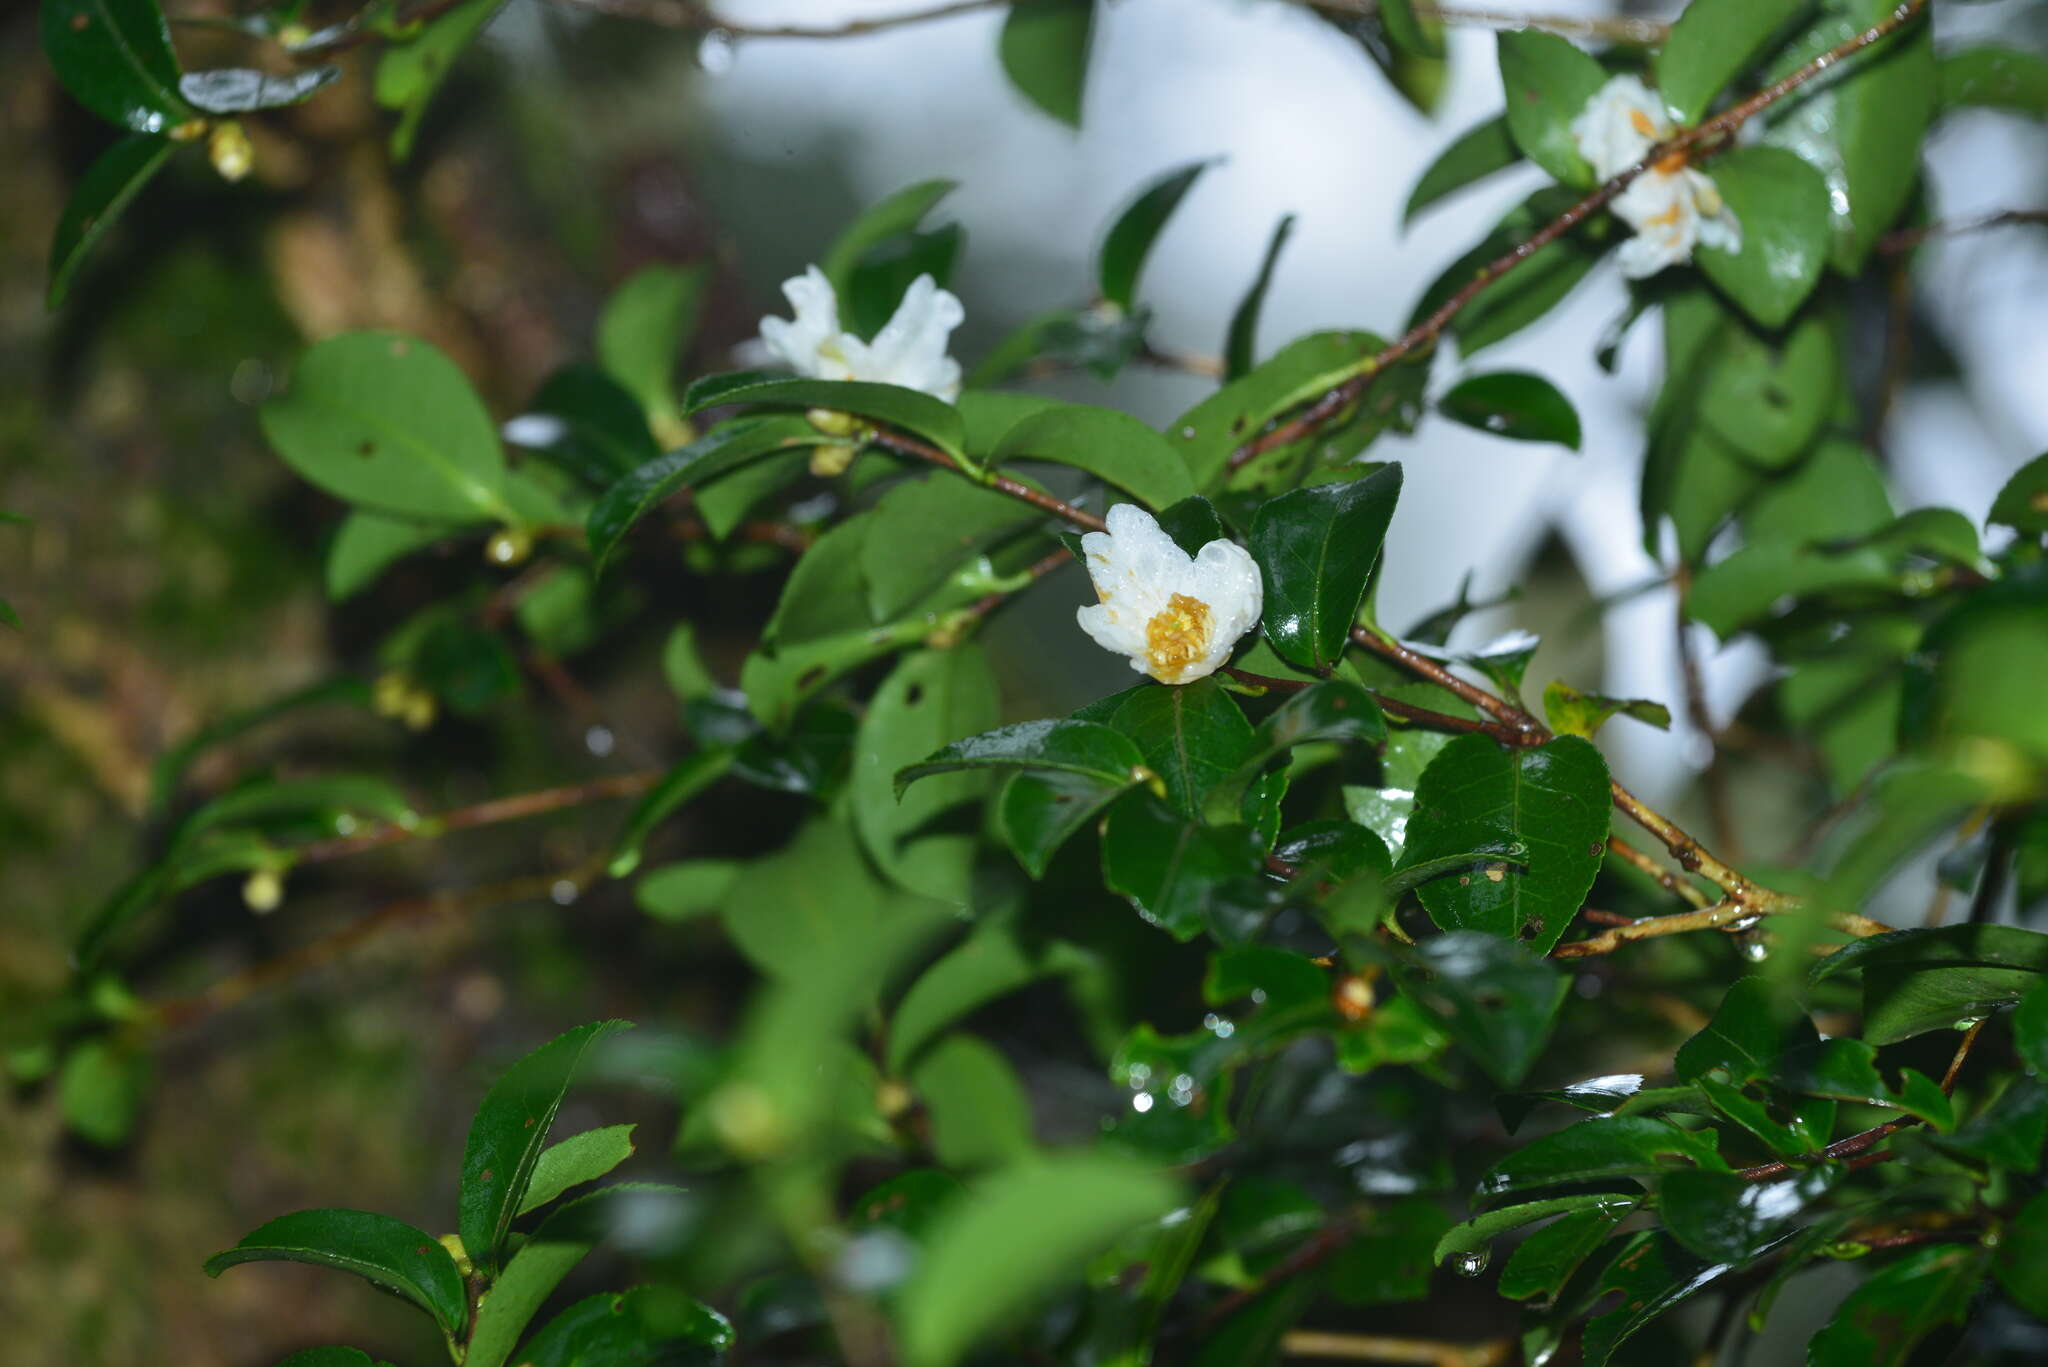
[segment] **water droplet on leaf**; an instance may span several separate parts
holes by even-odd
[[[1490,1248],[1482,1247],[1457,1254],[1450,1262],[1452,1270],[1460,1276],[1472,1278],[1482,1275],[1488,1268],[1490,1261]]]

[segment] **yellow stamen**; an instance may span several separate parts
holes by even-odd
[[[1206,603],[1183,594],[1173,594],[1165,608],[1146,624],[1147,655],[1154,676],[1165,682],[1175,682],[1184,671],[1206,653],[1211,627],[1211,610]]]

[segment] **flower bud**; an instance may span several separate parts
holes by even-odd
[[[491,537],[485,546],[485,559],[491,564],[502,567],[511,567],[522,563],[530,556],[533,549],[533,539],[530,532],[523,528],[503,528]]]
[[[215,169],[227,182],[234,183],[245,178],[253,167],[254,147],[246,131],[238,121],[229,120],[214,127],[208,141],[208,155]]]
[[[276,910],[282,903],[284,892],[283,878],[276,870],[260,869],[250,874],[242,888],[243,900],[250,911],[258,915],[266,915]]]
[[[845,412],[822,408],[812,408],[806,411],[806,419],[819,431],[831,436],[850,437],[860,429],[861,421],[855,415]]]
[[[853,445],[835,444],[820,444],[813,448],[809,463],[809,471],[815,478],[833,478],[844,474],[850,466],[857,451]]]

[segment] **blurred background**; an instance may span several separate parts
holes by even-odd
[[[1319,327],[1398,332],[1421,288],[1536,183],[1525,168],[1399,226],[1409,187],[1450,138],[1500,108],[1490,33],[1454,28],[1446,88],[1429,114],[1397,94],[1357,43],[1290,0],[1115,0],[1102,15],[1079,134],[1026,106],[998,70],[995,9],[830,41],[673,29],[604,13],[614,0],[512,0],[437,99],[411,161],[393,165],[359,54],[338,86],[302,109],[252,120],[256,171],[235,187],[187,157],[149,189],[56,315],[43,307],[48,238],[69,189],[110,135],[61,93],[38,52],[32,4],[0,17],[0,507],[32,521],[0,528],[0,587],[25,622],[0,638],[0,1015],[61,985],[77,925],[165,833],[151,803],[151,764],[210,721],[342,673],[373,674],[380,636],[472,566],[418,559],[337,609],[321,593],[321,554],[342,510],[289,473],[263,446],[253,414],[306,342],[355,326],[411,330],[447,349],[505,419],[559,363],[588,357],[593,321],[611,286],[651,261],[714,261],[718,279],[691,371],[723,370],[779,293],[862,206],[928,176],[961,182],[938,213],[966,227],[957,354],[972,359],[1029,316],[1088,298],[1095,242],[1136,188],[1169,166],[1217,157],[1161,239],[1141,286],[1163,351],[1213,357],[1280,215],[1299,216],[1264,308],[1260,353]],[[157,1053],[160,1084],[136,1143],[110,1154],[63,1139],[47,1086],[0,1089],[0,1361],[258,1366],[301,1344],[347,1338],[407,1362],[439,1354],[370,1293],[291,1267],[205,1281],[198,1262],[271,1213],[311,1203],[361,1206],[446,1228],[463,1128],[501,1063],[567,1024],[604,1015],[710,1025],[745,986],[703,931],[649,923],[616,886],[475,912],[450,897],[337,962],[231,1005],[208,999]],[[1468,570],[1473,599],[1520,598],[1466,622],[1460,644],[1523,626],[1547,637],[1531,674],[1673,703],[1673,731],[1618,726],[1603,737],[1619,775],[1687,815],[1704,737],[1683,711],[1674,609],[1635,513],[1641,420],[1660,365],[1655,327],[1632,330],[1610,375],[1592,353],[1627,301],[1610,265],[1555,314],[1488,354],[1487,369],[1534,369],[1571,395],[1585,423],[1584,451],[1517,445],[1438,421],[1377,450],[1408,465],[1380,593],[1381,620],[1400,628],[1451,602]],[[423,811],[665,762],[679,734],[655,658],[668,626],[687,613],[729,677],[773,601],[780,569],[715,581],[680,565],[630,611],[646,630],[531,672],[520,687],[547,705],[445,722],[420,735],[339,705],[209,750],[185,777],[185,805],[252,771],[395,771]],[[2048,445],[2048,241],[2036,230],[1943,239],[1922,255],[1913,284],[1915,363],[1883,438],[1897,506],[1954,505],[1979,520],[2010,470]],[[586,811],[399,849],[296,878],[276,916],[253,917],[231,882],[189,893],[158,927],[136,991],[172,1002],[379,907],[576,863],[611,829]],[[2011,116],[1972,111],[1951,121],[1927,158],[1927,214],[1943,220],[2045,202],[2048,144]],[[1020,717],[1098,697],[1128,677],[1071,627],[1086,587],[1071,573],[996,624],[1011,703]],[[1035,382],[1163,424],[1209,391],[1201,375],[1134,366],[1109,385],[1078,375]],[[788,811],[764,796],[684,816],[663,849],[738,848],[784,826]],[[1734,753],[1737,841],[1768,859],[1785,786],[1768,758]],[[884,15],[924,0],[723,0],[736,29]],[[1936,7],[1943,40],[1991,31],[2037,50],[2048,37],[2043,6],[2007,1]],[[1760,654],[1699,638],[1709,717],[1723,727],[1762,682]],[[564,1129],[662,1111],[630,1090],[574,1102]],[[187,63],[250,61],[249,40],[181,23]],[[169,0],[183,20],[230,15],[230,0]],[[1544,0],[1542,13],[1601,18],[1612,6]]]

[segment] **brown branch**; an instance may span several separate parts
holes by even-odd
[[[386,822],[350,835],[311,843],[294,851],[298,864],[319,863],[411,840],[435,837],[451,832],[530,817],[595,801],[637,796],[654,787],[664,775],[662,770],[651,770],[607,777],[584,783],[497,798],[423,819],[411,827]]]
[[[1361,397],[1379,375],[1418,350],[1434,344],[1455,317],[1494,282],[1604,208],[1642,174],[1675,157],[1685,158],[1724,143],[1749,119],[1830,70],[1849,57],[1889,36],[1922,13],[1928,0],[1902,0],[1885,19],[1818,56],[1715,117],[1681,132],[1650,150],[1643,159],[1602,184],[1528,238],[1478,269],[1472,279],[1421,322],[1362,364],[1358,372],[1325,393],[1293,419],[1263,433],[1237,448],[1228,459],[1233,471],[1268,450],[1302,439]]]
[[[1282,1356],[1413,1364],[1417,1367],[1499,1367],[1510,1360],[1515,1341],[1506,1338],[1470,1343],[1309,1330],[1290,1330],[1281,1335],[1280,1348]]]
[[[875,430],[868,435],[867,440],[886,449],[927,461],[942,468],[961,474],[1001,493],[1032,505],[1073,525],[1092,531],[1107,531],[1107,525],[1100,517],[1073,506],[1018,481],[991,471],[983,476],[967,468],[947,452],[910,435],[884,428]]]
[[[1900,1116],[1823,1147],[1818,1153],[1793,1160],[1779,1160],[1739,1170],[1735,1175],[1747,1181],[1767,1181],[1790,1175],[1815,1162],[1833,1159],[1853,1159],[1852,1166],[1863,1166],[1887,1160],[1890,1154],[1865,1154],[1873,1147],[1895,1133],[1922,1123],[1917,1116]],[[1963,1034],[1940,1083],[1943,1095],[1951,1095],[1963,1065],[1986,1024],[1985,1019],[1980,1019]]]
[[[2002,211],[1964,220],[1937,222],[1889,231],[1879,236],[1875,244],[1878,251],[1887,254],[1907,252],[1933,238],[1959,235],[2009,226],[2048,224],[2048,209]]]
[[[1711,905],[1711,899],[1695,884],[1658,864],[1646,854],[1616,837],[1610,837],[1607,843],[1608,850],[1649,877],[1665,890],[1674,894],[1698,909],[1703,909]]]
[[[1355,1223],[1345,1220],[1326,1225],[1306,1242],[1252,1283],[1234,1290],[1217,1301],[1201,1314],[1193,1328],[1196,1333],[1205,1332],[1286,1281],[1318,1266],[1346,1246],[1359,1233]]]

